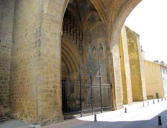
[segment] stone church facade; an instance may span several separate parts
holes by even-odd
[[[9,115],[15,119],[22,120],[34,123],[42,123],[40,124],[62,121],[67,113],[73,114],[80,113],[82,114],[108,110],[114,110],[122,108],[124,104],[128,104],[134,101],[141,101],[146,99],[146,92],[143,68],[143,62],[141,56],[139,41],[136,33],[125,27],[122,27],[126,18],[132,10],[141,0],[0,0],[0,114],[5,116]]]

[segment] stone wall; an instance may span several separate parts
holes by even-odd
[[[141,55],[141,51],[138,36],[137,34],[128,28],[126,26],[126,30],[128,45],[128,50],[130,65],[131,77],[132,89],[133,101],[141,101],[146,99],[146,92],[144,76],[143,65],[143,61]]]
[[[160,94],[159,95],[159,98],[162,98],[164,95],[162,81],[161,73],[160,69],[160,65],[153,62],[145,61],[144,62],[144,71],[145,75],[146,89],[147,97],[148,99],[155,98],[156,98],[156,93]]]
[[[4,114],[9,113],[10,110],[9,105],[9,101],[10,93],[9,95],[10,85],[10,72],[11,54],[11,50],[13,41],[12,38],[13,40],[12,34],[13,36],[13,24],[14,12],[14,8],[15,0],[0,0],[0,114]]]

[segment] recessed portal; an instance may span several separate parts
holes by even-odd
[[[111,109],[111,84],[109,84],[107,69],[106,54],[106,32],[105,26],[101,20],[96,10],[90,2],[89,0],[71,0],[66,10],[64,17],[63,24],[62,47],[62,61],[61,65],[62,73],[62,109],[64,114],[81,114],[88,113],[101,112],[104,110]]]

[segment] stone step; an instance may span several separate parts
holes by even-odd
[[[0,116],[0,122],[3,122],[8,120],[8,118],[4,117],[1,118]]]
[[[2,122],[6,121],[10,119],[9,116],[10,115],[0,115],[0,122]]]

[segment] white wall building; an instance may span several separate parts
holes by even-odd
[[[161,65],[161,68],[162,80],[164,92],[164,96],[167,97],[167,66]]]

